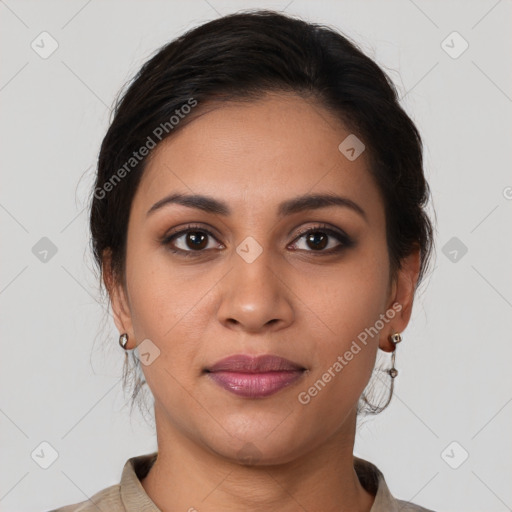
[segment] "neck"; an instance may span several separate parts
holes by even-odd
[[[155,405],[158,445],[158,457],[148,474],[141,482],[147,494],[162,512],[177,510],[211,512],[227,512],[243,510],[249,512],[266,512],[273,509],[282,512],[295,512],[299,510],[321,510],[327,512],[369,512],[375,497],[364,489],[358,479],[353,464],[353,451],[356,417],[347,418],[348,425],[317,448],[287,463],[271,465],[242,465],[204,448],[173,427]]]

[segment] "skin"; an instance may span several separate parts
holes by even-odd
[[[129,334],[128,350],[148,338],[161,352],[149,366],[141,365],[154,398],[159,457],[141,484],[160,510],[239,511],[369,511],[375,498],[361,486],[353,466],[357,402],[371,376],[378,348],[392,352],[391,334],[403,331],[409,322],[420,262],[418,250],[405,259],[398,274],[390,276],[383,199],[368,169],[367,152],[350,162],[337,147],[351,132],[321,106],[293,94],[275,93],[256,101],[223,103],[204,110],[154,150],[136,193],[129,217],[125,286],[115,281],[109,270],[109,259],[105,254],[104,278],[111,298],[117,328]],[[275,354],[301,364],[307,370],[299,381],[262,400],[238,397],[212,382],[202,370],[223,358],[240,352],[253,355]],[[298,402],[298,394],[309,389],[365,329],[396,303],[403,307],[306,406]],[[365,218],[350,207],[333,206],[301,211],[281,218],[277,213],[279,203],[302,194],[335,193],[350,199],[365,211]],[[146,215],[151,206],[172,192],[204,194],[225,202],[234,211],[229,217],[173,203]],[[341,243],[330,235],[328,248],[316,249],[298,230],[317,226],[322,222],[346,232],[356,243],[331,256],[321,253]],[[190,258],[174,254],[161,241],[165,234],[185,229],[190,221],[212,232],[200,254],[183,234],[174,245],[194,253]],[[262,253],[249,264],[235,250],[250,235],[261,247]],[[240,454],[252,446],[258,457],[251,463],[244,463]]]

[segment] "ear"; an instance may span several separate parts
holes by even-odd
[[[115,324],[120,333],[128,333],[129,340],[134,340],[133,328],[127,294],[121,278],[115,275],[111,263],[111,251],[108,249],[104,251],[102,259],[102,278],[110,298]],[[129,341],[126,349],[130,349],[133,342]]]
[[[395,348],[395,344],[389,340],[390,336],[395,333],[400,333],[404,331],[408,324],[411,316],[415,290],[419,275],[421,261],[420,252],[420,248],[416,247],[408,256],[402,259],[400,268],[391,286],[389,301],[386,311],[396,311],[393,319],[389,321],[381,332],[381,336],[379,344],[379,348],[387,352],[392,352]]]

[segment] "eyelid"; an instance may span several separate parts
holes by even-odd
[[[343,230],[325,223],[320,222],[311,227],[300,229],[292,244],[296,243],[300,239],[305,235],[311,233],[318,231],[326,233],[329,236],[337,239],[339,243],[338,247],[346,247],[344,248],[352,247],[355,243],[354,239],[350,236]],[[324,253],[325,254],[329,254],[329,250],[325,251],[306,251],[309,252],[318,252],[318,254]]]
[[[199,231],[216,240],[219,244],[225,248],[222,243],[218,241],[217,237],[211,232],[209,228],[206,228],[201,225],[198,225],[191,223],[183,227],[168,232],[160,239],[160,243],[167,248],[170,252],[182,257],[189,258],[199,257],[205,254],[210,253],[211,249],[198,251],[186,250],[173,246],[172,242],[176,239],[181,237],[192,231]]]
[[[354,241],[349,235],[339,228],[336,228],[328,224],[321,222],[306,228],[300,229],[291,243],[292,246],[305,235],[317,231],[323,231],[329,236],[337,239],[339,243],[337,247],[350,247],[354,245]],[[190,223],[185,226],[165,234],[161,239],[161,243],[168,246],[175,239],[187,234],[190,231],[200,231],[213,238],[225,249],[225,245],[220,242],[215,234],[210,231],[210,227],[205,227],[201,224]],[[171,252],[189,255],[205,253],[211,251],[203,249],[199,251],[187,250],[172,247]],[[324,251],[305,251],[320,254],[329,254],[330,250]]]
[[[166,232],[161,238],[162,241],[167,240],[177,235],[185,234],[189,231],[195,230],[204,232],[213,237],[218,239],[215,228],[207,224],[191,223],[186,224],[186,225]]]
[[[334,227],[328,224],[320,222],[312,226],[305,228],[300,229],[295,239],[299,238],[305,234],[312,232],[319,231],[324,231],[337,234],[338,235],[345,238],[350,239],[349,235],[347,235],[343,230]]]

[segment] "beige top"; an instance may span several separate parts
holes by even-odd
[[[149,471],[156,458],[158,452],[129,458],[124,466],[120,483],[106,488],[93,495],[89,500],[55,509],[49,512],[98,512],[98,510],[112,512],[161,512],[147,494],[142,486],[141,481]],[[433,511],[411,503],[394,498],[391,494],[380,470],[374,464],[354,456],[354,467],[361,483],[366,490],[376,496],[370,512],[433,512]]]

